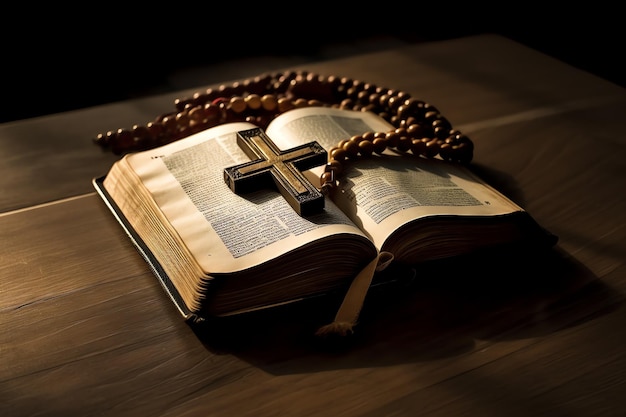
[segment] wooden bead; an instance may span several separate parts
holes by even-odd
[[[216,123],[220,120],[221,112],[219,106],[211,103],[206,103],[203,108],[203,112],[205,117],[205,120],[209,122],[210,123]]]
[[[359,150],[359,143],[355,141],[349,140],[343,144],[341,148],[342,149],[346,152],[347,156],[347,157],[352,158],[358,156]]]
[[[473,156],[473,151],[474,147],[472,142],[463,142],[458,145],[453,145],[454,152],[455,158],[456,156],[458,162],[464,163],[468,163],[472,160]]]
[[[180,129],[186,127],[190,124],[190,119],[187,111],[183,111],[178,113],[177,112],[176,117],[177,129]]]
[[[158,123],[149,122],[146,126],[148,130],[149,134],[152,139],[156,139],[162,136],[164,130],[162,124]]]
[[[104,148],[107,148],[109,145],[106,135],[102,133],[98,133],[94,139],[93,138],[94,143]]]
[[[257,110],[261,108],[261,97],[257,94],[249,94],[249,95],[245,97],[245,102],[247,106],[248,107],[253,110]]]
[[[382,138],[375,138],[373,142],[373,152],[378,153],[376,154],[381,154],[385,151],[387,147],[387,143],[386,139]]]
[[[351,109],[355,104],[353,100],[352,99],[346,98],[340,102],[340,108],[349,109]]]
[[[301,108],[308,107],[308,100],[303,98],[298,98],[292,102],[295,108]]]
[[[327,171],[333,171],[337,174],[339,174],[343,171],[343,167],[341,163],[339,161],[335,160],[330,160],[325,167],[326,172]]]
[[[177,128],[177,124],[175,116],[174,117],[166,116],[162,121],[162,123],[164,127],[164,129],[167,134],[172,134],[176,132]]]
[[[407,118],[411,115],[412,111],[409,106],[405,104],[400,104],[402,105],[398,106],[397,112],[397,116],[403,119]]]
[[[408,118],[404,119],[405,125],[404,127],[408,129],[411,125],[418,124],[418,125],[420,124],[418,119],[416,117],[410,116]]]
[[[364,135],[354,135],[348,140],[358,145],[361,142],[365,140],[367,140],[362,136]],[[365,135],[366,137],[372,136],[367,134],[367,131]]]
[[[453,149],[451,144],[447,143],[444,142],[440,147],[439,152],[440,156],[444,159],[446,160],[450,160],[453,156]]]
[[[188,110],[188,113],[190,121],[194,123],[198,123],[203,121],[204,117],[204,113],[201,106],[196,106]]]
[[[342,148],[338,148],[336,147],[330,149],[329,154],[332,161],[333,159],[337,161],[342,162],[346,160],[348,155],[346,151]]]
[[[236,94],[235,90],[233,86],[228,86],[223,84],[219,86],[217,90],[220,97],[228,97],[232,96]]]
[[[373,92],[372,94],[371,92],[368,98],[368,102],[372,104],[378,108],[380,105],[380,93],[376,92]]]
[[[278,109],[280,113],[283,113],[295,108],[294,104],[293,103],[290,99],[282,97],[278,99]]]
[[[438,128],[438,127],[443,128],[449,130],[451,129],[451,125],[449,121],[442,116],[440,114],[436,119],[432,121],[431,125],[433,129]]]
[[[397,95],[394,95],[390,96],[387,103],[388,107],[389,107],[395,111],[397,111],[397,110],[402,103],[403,100],[398,96]]]
[[[368,131],[366,132],[364,132],[361,136],[362,140],[364,140],[373,141],[375,138],[376,132]]]
[[[425,121],[432,124],[433,122],[441,117],[439,112],[434,110],[430,110],[425,113],[424,118]]]
[[[132,128],[132,133],[135,138],[139,138],[141,139],[150,137],[150,133],[146,125],[134,125]]]
[[[410,150],[412,145],[412,138],[408,136],[401,136],[396,147],[399,151],[404,152],[406,152]]]
[[[400,139],[400,134],[396,131],[391,131],[386,134],[386,140],[387,146],[393,148],[397,147],[398,144]]]
[[[248,107],[243,97],[239,96],[234,96],[230,98],[229,106],[230,108],[233,112],[238,113],[243,113],[247,108]]]
[[[266,94],[261,97],[261,104],[263,109],[267,111],[273,112],[277,110],[278,106],[278,101],[277,97],[273,94]]]
[[[373,136],[373,139],[368,139],[371,140],[379,138],[384,139],[385,139],[386,135],[386,132],[375,132]]]
[[[369,97],[370,93],[367,91],[360,91],[357,95],[357,100],[362,102],[369,103]]]
[[[440,126],[433,129],[433,136],[440,139],[444,139],[448,137],[449,137],[449,130],[448,128],[442,127]]]
[[[133,150],[133,141],[134,143],[133,134],[129,130],[123,129],[118,129],[114,135],[110,135],[111,139],[112,151],[116,154],[120,155]]]
[[[426,150],[426,142],[421,139],[413,139],[411,142],[411,152],[417,156],[425,154]]]
[[[326,171],[324,172],[323,172],[320,178],[321,182],[321,185],[323,185],[327,183],[333,183],[335,180],[335,175],[334,171]]]
[[[400,127],[395,129],[395,133],[396,133],[400,136],[406,136],[407,134],[407,132],[406,127]]]
[[[439,151],[441,144],[438,139],[432,139],[426,143],[425,156],[429,157],[430,158],[436,156]]]
[[[368,140],[364,140],[360,142],[359,142],[357,146],[358,146],[358,150],[361,155],[366,157],[370,156],[373,152],[374,150],[374,146],[372,142]]]
[[[427,130],[423,127],[425,126],[415,123],[407,127],[406,130],[407,135],[413,138],[421,138],[427,135]]]
[[[340,141],[339,141],[337,145],[335,146],[338,148],[343,148],[344,145],[349,142],[349,139],[345,139]]]

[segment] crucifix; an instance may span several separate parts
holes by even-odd
[[[240,194],[255,190],[263,186],[267,186],[273,182],[283,196],[298,214],[305,216],[321,211],[324,207],[324,195],[305,177],[301,171],[327,163],[327,151],[314,141],[285,151],[280,150],[261,128],[254,128],[238,132],[237,143],[252,160],[229,168],[225,168],[224,173],[225,182],[233,192]]]

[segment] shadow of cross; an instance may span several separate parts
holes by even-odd
[[[327,151],[314,141],[282,152],[260,127],[238,132],[237,143],[252,160],[229,168],[224,169],[224,179],[231,190],[237,194],[241,194],[269,186],[273,182],[283,196],[300,216],[306,216],[320,212],[324,207],[324,195],[300,172],[327,163]]]

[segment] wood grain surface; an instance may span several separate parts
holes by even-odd
[[[0,416],[387,416],[622,416],[626,414],[626,326],[623,302],[626,289],[626,150],[624,89],[503,38],[484,35],[402,48],[293,68],[347,76],[406,91],[437,106],[450,121],[474,140],[476,147],[473,169],[532,213],[541,224],[560,238],[556,248],[546,253],[488,253],[483,256],[422,266],[411,281],[371,289],[355,335],[345,340],[319,340],[312,332],[334,315],[338,300],[320,299],[196,326],[184,322],[148,267],[92,187],[91,178],[104,174],[117,157],[103,152],[89,141],[98,132],[145,122],[173,107],[173,99],[193,94],[194,90],[0,125],[0,146],[5,161],[0,167]]]

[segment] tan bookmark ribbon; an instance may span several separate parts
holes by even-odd
[[[372,280],[376,272],[384,270],[393,260],[393,254],[386,252],[381,252],[363,269],[362,269],[352,282],[337,313],[333,322],[323,326],[317,330],[316,335],[321,336],[326,336],[334,334],[345,336],[353,333],[353,328],[357,323],[366,295],[371,285]]]

